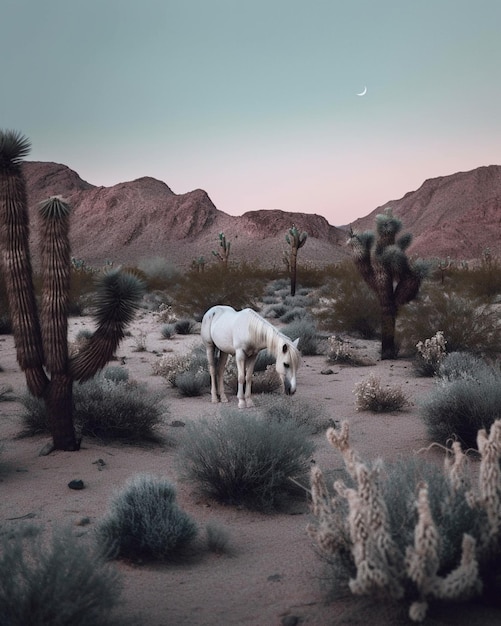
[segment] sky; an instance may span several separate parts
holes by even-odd
[[[321,214],[333,225],[344,225],[417,188],[427,179],[501,162],[501,36],[501,1],[491,0],[2,0],[0,15],[0,128],[19,130],[33,142],[29,160],[63,162],[91,184],[108,186],[149,175],[165,182],[177,195],[202,187],[218,209],[235,216],[257,208]]]

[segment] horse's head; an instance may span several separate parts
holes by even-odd
[[[275,368],[281,380],[284,392],[289,395],[295,394],[296,388],[296,375],[300,362],[300,354],[297,348],[299,340],[297,338],[294,342],[290,342],[283,341],[277,355]]]

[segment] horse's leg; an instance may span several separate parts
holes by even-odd
[[[237,350],[235,354],[235,358],[237,366],[238,386],[237,394],[238,402],[238,408],[245,408],[246,404],[244,396],[245,375],[246,357],[244,350]]]
[[[207,344],[206,349],[208,363],[210,376],[211,380],[211,399],[212,403],[218,403],[216,370],[215,361],[215,348],[214,344]]]
[[[228,403],[228,399],[225,393],[224,388],[224,373],[227,361],[229,355],[226,353],[220,352],[217,366],[217,370],[216,374],[217,378],[217,388],[219,395],[220,401],[224,403]]]
[[[255,364],[257,359],[257,355],[248,358],[246,363],[245,380],[245,405],[248,409],[254,406],[254,404],[251,398],[251,392],[252,380],[254,369]]]

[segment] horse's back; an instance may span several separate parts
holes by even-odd
[[[214,343],[214,339],[212,333],[214,325],[225,315],[227,316],[236,313],[235,309],[227,305],[215,305],[207,310],[202,319],[201,332],[201,338],[206,345],[209,344]]]

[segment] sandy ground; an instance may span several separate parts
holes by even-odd
[[[306,624],[313,626],[372,624],[407,624],[406,607],[376,604],[371,600],[344,594],[329,602],[326,598],[323,566],[305,529],[310,519],[307,497],[288,513],[263,514],[211,502],[198,496],[193,486],[178,480],[176,447],[105,445],[86,437],[79,452],[54,452],[47,456],[38,456],[48,437],[16,438],[21,428],[18,401],[0,402],[0,529],[33,522],[48,528],[69,522],[81,533],[90,533],[98,520],[104,515],[113,492],[139,471],[162,476],[176,484],[178,504],[196,520],[202,530],[209,520],[225,528],[231,537],[232,555],[204,554],[199,558],[167,565],[132,565],[119,562],[117,566],[123,576],[122,615],[139,615],[138,623],[153,626],[198,626],[237,625],[264,626]],[[429,444],[424,426],[418,415],[416,403],[431,386],[432,380],[415,377],[410,361],[378,361],[367,367],[328,366],[324,356],[304,357],[299,374],[297,397],[320,403],[329,417],[350,422],[352,444],[365,459],[381,456],[388,460],[415,453]],[[152,364],[165,352],[181,353],[200,343],[198,334],[163,340],[160,334],[161,325],[151,313],[143,313],[131,327],[132,336],[125,339],[117,354],[125,363],[131,377],[165,391],[165,434],[176,441],[183,437],[183,428],[170,426],[175,419],[185,422],[218,414],[219,406],[210,404],[210,396],[183,398],[161,378],[153,375]],[[403,386],[412,403],[408,409],[390,415],[355,411],[354,385],[373,372],[384,381]],[[432,608],[427,624],[501,624],[501,614],[491,608],[471,605]],[[25,384],[16,362],[12,337],[0,336],[0,385],[12,385],[15,394],[23,392]],[[324,471],[343,467],[339,455],[330,448],[323,433],[313,437],[317,448],[313,459]],[[70,333],[72,337],[82,328],[93,326],[88,318],[70,319]],[[377,342],[358,342],[360,353],[373,357],[377,354]],[[82,478],[86,488],[78,492],[68,488],[69,480]],[[146,351],[135,351],[139,337],[145,337]]]

